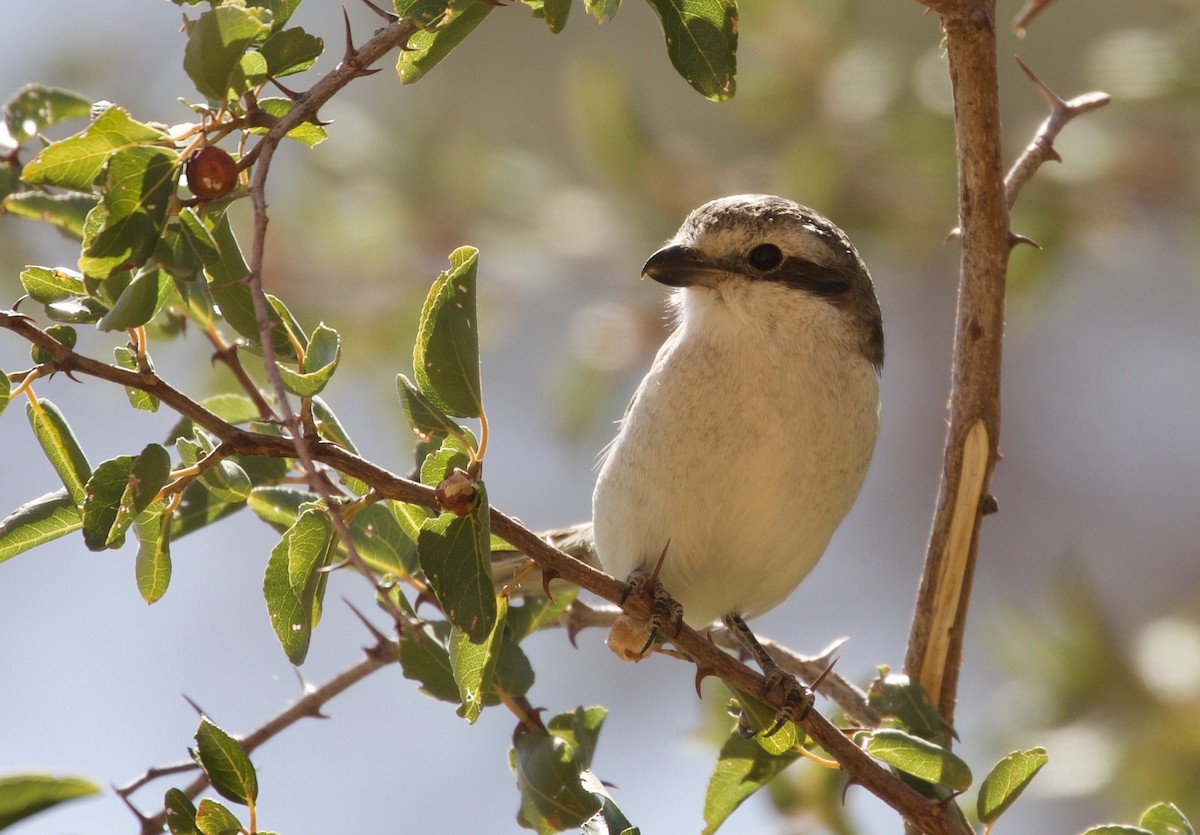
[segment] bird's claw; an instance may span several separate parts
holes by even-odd
[[[766,738],[772,736],[780,730],[789,722],[798,723],[807,717],[815,702],[815,697],[811,689],[799,682],[795,677],[777,666],[764,672],[766,681],[761,693],[761,697],[767,697],[773,688],[779,687],[782,693],[782,702],[774,723],[765,733]]]
[[[660,633],[669,634],[673,637],[678,636],[683,624],[683,608],[662,586],[652,575],[637,573],[630,578],[620,601],[622,606],[631,595],[638,595],[646,598],[650,606],[650,616],[647,620],[649,635],[638,655],[642,656],[647,653]]]

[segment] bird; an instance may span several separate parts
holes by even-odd
[[[845,233],[817,211],[777,195],[743,194],[711,200],[688,214],[676,234],[646,261],[641,274],[672,288],[668,304],[675,325],[637,389],[612,441],[603,452],[592,500],[595,556],[605,571],[653,600],[647,652],[657,632],[671,621],[702,630],[722,620],[764,670],[766,688],[783,687],[783,707],[771,734],[787,719],[802,719],[814,703],[812,694],[778,666],[744,622],[778,607],[812,570],[858,496],[876,444],[880,411],[879,381],[884,355],[881,311],[868,269]]]

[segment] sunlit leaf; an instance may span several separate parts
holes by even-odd
[[[1147,809],[1140,818],[1139,825],[1157,835],[1195,835],[1195,831],[1189,820],[1175,804],[1167,802],[1161,802]]]
[[[167,500],[162,499],[150,506],[135,519],[134,530],[139,543],[135,564],[135,574],[139,591],[145,601],[150,604],[160,599],[168,588],[172,570],[170,546],[171,518],[166,512]]]
[[[479,354],[479,341],[476,306],[476,280],[478,261],[478,250],[472,247],[461,247],[450,254],[450,269],[440,274],[431,287],[423,306],[414,353],[414,373],[419,390],[436,408],[449,415],[460,417],[479,417],[482,412]]]
[[[323,40],[297,27],[274,32],[260,47],[260,53],[266,61],[268,74],[273,77],[280,77],[304,71],[312,67],[323,52]]]
[[[328,133],[325,128],[310,121],[306,121],[288,131],[285,136],[311,148],[328,138]],[[294,105],[290,99],[279,97],[269,97],[258,100],[258,106],[262,111],[276,118],[281,118],[289,113]],[[265,127],[257,127],[250,130],[251,134],[265,134],[269,129]]]
[[[576,747],[560,736],[526,733],[515,736],[511,757],[521,798],[518,822],[527,827],[542,831],[558,831],[579,827],[601,809],[601,800],[582,785],[580,778],[586,767],[580,762]]]
[[[418,541],[418,556],[433,591],[450,622],[476,642],[483,642],[491,632],[496,619],[497,607],[490,571],[490,529],[488,504],[483,482],[476,482],[477,496],[474,508],[463,518],[447,511],[422,523]]]
[[[485,2],[471,2],[459,8],[450,10],[434,28],[418,31],[408,40],[408,49],[401,51],[397,64],[397,72],[402,84],[408,84],[417,81],[442,60],[470,34],[492,10],[493,6]]]
[[[418,569],[416,541],[408,536],[391,511],[384,505],[377,503],[369,505],[356,514],[349,524],[351,538],[357,552],[372,570],[380,573],[403,577]]]
[[[405,416],[418,440],[440,443],[447,435],[461,434],[462,429],[456,422],[435,406],[423,395],[418,387],[403,374],[397,374],[397,388]]]
[[[79,273],[66,269],[29,266],[20,275],[21,282],[26,292],[36,301],[47,304],[63,300],[86,293],[82,277]]]
[[[169,137],[161,131],[133,120],[122,108],[111,105],[80,133],[49,145],[22,169],[22,181],[32,185],[46,185],[90,192],[104,165],[115,152],[139,146],[170,141]]]
[[[713,833],[744,801],[769,782],[800,756],[799,751],[794,748],[778,755],[769,754],[752,739],[745,739],[735,728],[723,745],[708,784],[704,805],[704,834]]]
[[[867,738],[865,749],[869,754],[905,773],[934,784],[943,786],[956,791],[967,790],[973,778],[966,763],[945,748],[897,729],[885,728],[871,732]]]
[[[197,809],[183,791],[173,787],[164,794],[164,809],[166,816],[166,823],[172,835],[200,835],[200,831],[196,826]]]
[[[873,681],[868,692],[868,703],[883,715],[896,717],[911,734],[936,742],[940,742],[954,736],[953,728],[947,723],[933,704],[923,686],[906,675],[889,672]]]
[[[158,269],[144,270],[134,277],[122,292],[113,306],[97,324],[98,329],[102,331],[115,331],[131,329],[146,324],[158,313],[174,286],[171,278],[165,271]]]
[[[69,237],[78,240],[82,238],[84,222],[88,212],[96,205],[96,198],[89,195],[74,193],[50,194],[43,192],[21,192],[6,196],[0,204],[0,213],[8,213],[16,216],[51,224]]]
[[[85,544],[92,550],[121,547],[125,540],[125,533],[138,515],[149,506],[170,475],[170,459],[166,449],[157,444],[148,444],[138,456],[120,456],[100,463],[87,483],[83,509],[83,529]]]
[[[615,15],[620,5],[621,0],[585,0],[585,8],[588,13],[596,17],[599,21],[603,22],[612,19]]]
[[[27,414],[37,439],[52,466],[58,474],[72,501],[78,506],[82,506],[86,495],[86,485],[92,474],[91,468],[74,434],[65,418],[55,405],[47,400],[39,398],[36,404],[30,403],[27,407]]]
[[[736,0],[646,0],[659,17],[662,24],[669,58],[677,71],[697,92],[714,101],[723,101],[734,96],[735,84],[738,19]]]
[[[394,0],[395,13],[401,17],[411,20],[424,28],[428,28],[437,24],[446,12],[452,0]]]
[[[236,816],[222,804],[209,798],[205,798],[200,801],[195,821],[197,829],[204,835],[240,835],[244,831]]]
[[[124,387],[128,401],[133,408],[144,411],[154,412],[158,410],[160,403],[157,397],[137,388],[130,386]],[[138,359],[134,351],[125,346],[115,346],[114,351],[114,357],[118,366],[127,370],[140,371]]]
[[[301,513],[271,552],[264,577],[264,594],[273,629],[290,661],[299,666],[305,659],[320,605],[318,593],[321,586],[319,569],[328,564],[334,549],[335,537],[331,521],[326,513],[313,507]]]
[[[249,89],[250,81],[247,77],[241,60],[247,49],[258,37],[268,32],[270,15],[256,10],[225,4],[204,13],[191,26],[184,55],[184,68],[199,92],[207,98],[218,101],[239,97]]]
[[[981,823],[990,824],[1008,809],[1049,759],[1044,748],[1037,747],[1022,751],[1016,751],[1007,755],[997,763],[982,781],[977,800],[977,813]]]
[[[507,598],[497,598],[497,613],[492,630],[483,641],[474,642],[464,633],[456,629],[451,632],[449,651],[451,667],[459,692],[461,703],[458,714],[473,724],[482,712],[486,697],[489,693],[498,658],[504,627],[504,617],[507,610]]]
[[[40,774],[18,774],[0,777],[0,828],[3,828],[63,802],[99,793],[101,789],[89,781],[74,777],[57,777]]]
[[[281,363],[277,363],[277,368],[284,384],[292,393],[302,397],[310,397],[320,392],[327,384],[337,367],[340,357],[341,342],[339,333],[321,322],[313,332],[308,344],[301,371],[294,371]]]
[[[36,136],[47,128],[60,122],[89,116],[92,102],[80,95],[60,88],[31,84],[22,88],[6,102],[3,109],[5,124],[11,136],[19,143]]]
[[[78,506],[64,488],[33,500],[19,507],[0,522],[0,563],[33,548],[78,530],[82,527],[82,517]]]
[[[256,772],[249,758],[238,742],[225,731],[203,715],[195,735],[197,743],[196,753],[199,763],[209,778],[213,788],[225,798],[244,805],[249,805],[257,799],[258,789]]]

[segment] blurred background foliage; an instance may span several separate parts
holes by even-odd
[[[821,595],[855,600],[830,634],[850,633],[860,652],[843,671],[868,679],[875,663],[899,663],[938,474],[957,251],[943,240],[955,221],[955,166],[949,86],[935,18],[914,3],[867,0],[758,0],[742,3],[737,96],[719,105],[700,98],[670,69],[653,13],[632,1],[603,26],[576,10],[565,32],[555,36],[520,3],[496,10],[462,47],[418,84],[402,87],[390,70],[355,84],[325,107],[331,138],[314,150],[288,147],[272,170],[266,281],[305,322],[330,321],[348,334],[341,391],[360,406],[350,427],[386,465],[406,470],[406,437],[390,395],[391,375],[406,368],[419,305],[449,251],[466,242],[480,247],[485,396],[497,435],[493,487],[503,508],[538,526],[572,522],[587,511],[591,460],[662,337],[660,294],[636,281],[641,262],[699,202],[724,193],[765,190],[791,196],[831,216],[858,243],[880,286],[890,346],[884,377],[884,435],[863,500],[801,601],[763,620],[764,632],[814,652],[827,633],[809,634],[809,612],[828,619]],[[1200,7],[1192,0],[1058,0],[1019,38],[1006,28],[1019,4],[1000,2],[1002,103],[1009,159],[1015,158],[1045,115],[1044,104],[1009,56],[1016,52],[1063,98],[1100,88],[1114,103],[1068,126],[1057,145],[1065,162],[1047,166],[1025,190],[1013,214],[1013,228],[1045,248],[1019,247],[1012,256],[1004,452],[995,487],[1003,511],[985,525],[959,729],[976,770],[1012,748],[1045,745],[1052,761],[1014,811],[1013,831],[1064,831],[1170,799],[1200,819],[1200,513],[1200,450],[1195,429],[1200,407]],[[42,1],[0,31],[0,95],[35,80],[118,102],[140,120],[189,121],[176,97],[190,89],[180,65],[179,9],[168,3]],[[794,767],[771,794],[786,831],[884,831],[841,812],[835,774]],[[72,264],[78,250],[38,224],[6,217],[0,224],[0,287],[7,305],[20,294],[17,274],[27,263]],[[342,36],[336,4],[309,0],[293,20],[325,38],[329,55],[288,85],[299,90],[333,66]],[[195,340],[168,357],[197,397],[219,374],[181,352],[206,350]],[[679,831],[656,821],[633,785],[625,811],[648,832]],[[23,347],[5,343],[0,358],[7,370],[24,367]],[[737,813],[727,831],[761,831],[762,820]],[[350,10],[360,41],[374,23],[366,10]],[[628,689],[662,686],[621,668]],[[5,508],[28,498],[26,485],[8,485]],[[700,785],[682,805],[697,820]]]

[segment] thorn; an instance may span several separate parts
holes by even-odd
[[[1066,103],[1051,90],[1028,66],[1019,56],[1014,55],[1014,58],[1020,67],[1036,88],[1042,95],[1051,111],[1057,112],[1065,109]]]
[[[816,692],[820,686],[832,671],[837,662],[840,660],[840,655],[832,659],[825,668],[810,685],[810,690]]]
[[[390,643],[390,639],[371,622],[367,619],[363,613],[350,602],[347,598],[343,597],[342,600],[351,610],[376,641],[376,648],[381,647]]]
[[[981,511],[982,515],[988,515],[993,514],[999,511],[999,506],[998,501],[994,495],[989,493],[984,496],[981,502]]]
[[[697,665],[695,675],[694,684],[697,697],[702,699],[701,685],[704,679],[713,675],[713,671],[705,667]]]
[[[552,569],[543,569],[542,574],[542,590],[552,605],[556,602],[553,594],[550,588],[550,583],[559,576]]]
[[[648,579],[647,584],[649,588],[653,589],[658,582],[658,576],[665,559],[670,543],[670,539],[668,538],[651,574]]]
[[[203,717],[207,716],[204,710],[198,706],[199,705],[186,694],[181,694],[182,698],[192,707],[199,716]]]
[[[272,76],[269,81],[289,99],[294,102],[300,99],[304,95],[286,87]]]
[[[342,6],[345,31],[345,50],[342,62],[347,63],[353,60],[357,54],[357,50],[353,43],[351,27],[346,6]]]
[[[394,23],[400,21],[402,18],[398,15],[387,11],[369,0],[363,0],[364,4],[370,9],[390,23]]]
[[[413,604],[413,608],[414,612],[418,611],[421,605],[427,602],[436,604],[436,599],[426,590],[422,590],[418,594]]]
[[[114,785],[110,784],[110,786],[127,808],[135,817],[144,829],[151,819],[134,806],[132,802],[129,798],[121,789]]]
[[[1032,246],[1040,251],[1043,248],[1035,240],[1027,236],[1010,232],[1009,237],[1009,243],[1010,249],[1014,249],[1017,245],[1026,244]],[[1057,158],[1057,152],[1053,155]],[[1061,161],[1060,158],[1055,161]]]
[[[841,801],[844,807],[845,806],[848,789],[853,785],[857,785],[857,781],[852,776],[848,776],[842,787],[841,796]]]

